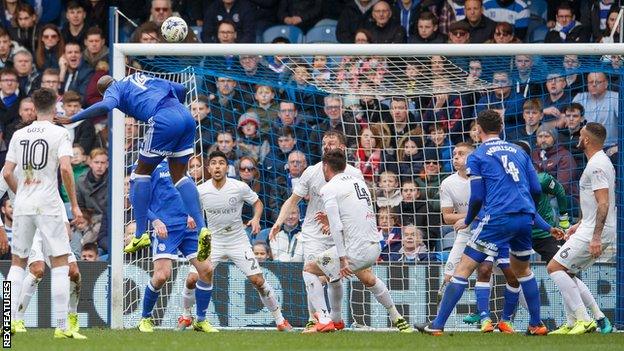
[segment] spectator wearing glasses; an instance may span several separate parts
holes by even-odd
[[[607,153],[610,157],[618,148],[612,149],[610,147],[616,146],[618,135],[618,111],[619,101],[617,92],[608,90],[608,80],[604,72],[594,72],[587,75],[587,92],[579,93],[573,98],[573,102],[580,103],[585,109],[585,119],[589,122],[596,122],[601,124],[606,128],[607,136],[604,143],[605,148],[610,148],[611,154]]]
[[[448,42],[454,44],[466,44],[471,42],[470,35],[470,28],[469,24],[463,21],[459,21],[457,22],[453,22],[449,27]]]
[[[483,4],[482,0],[466,0],[464,4],[466,18],[460,21],[469,25],[470,39],[470,43],[483,43],[492,38],[495,30],[496,22],[484,15]]]
[[[36,65],[39,70],[44,70],[48,68],[54,68],[59,69],[59,59],[63,56],[65,43],[57,26],[53,24],[48,24],[43,27],[39,35],[35,58]]]
[[[217,43],[228,44],[236,43],[238,35],[236,28],[236,24],[232,21],[228,20],[223,20],[219,22],[217,29]]]
[[[242,43],[254,43],[256,34],[256,18],[253,9],[248,2],[241,0],[216,0],[206,8],[204,14],[204,20],[202,30],[202,42],[207,43],[213,43],[218,42],[218,22],[225,20],[231,21],[236,24],[237,42]]]
[[[372,33],[373,41],[375,43],[406,43],[406,33],[404,28],[393,17],[392,8],[388,2],[381,0],[373,6],[370,18],[365,22],[364,27]]]
[[[263,229],[271,226],[271,210],[268,205],[269,204],[268,193],[265,187],[267,183],[261,180],[261,173],[257,162],[253,157],[247,156],[241,156],[237,164],[237,175],[239,180],[247,184],[252,190],[258,194],[260,200],[267,205],[266,211],[263,214],[260,224]],[[245,223],[253,217],[253,207],[245,203],[242,210],[242,217]],[[279,207],[277,207],[277,211],[279,211]]]
[[[66,18],[67,22],[62,29],[61,34],[65,42],[77,42],[83,47],[88,27],[85,22],[86,18],[86,13],[83,5],[76,1],[71,1],[67,3]]]
[[[150,16],[149,20],[157,24],[159,28],[161,25],[167,18],[173,15],[171,0],[152,0],[150,10]]]
[[[545,83],[548,94],[543,96],[542,100],[544,109],[545,122],[557,121],[557,127],[562,129],[565,125],[565,120],[562,114],[562,109],[570,104],[572,98],[571,97],[569,91],[566,90],[566,77],[558,73],[551,73],[547,75],[546,85]]]
[[[37,43],[37,34],[40,30],[40,26],[38,24],[38,20],[37,15],[34,9],[30,4],[18,4],[17,13],[17,17],[15,18],[15,26],[9,28],[9,30],[11,37],[30,52],[34,54]]]
[[[518,125],[522,120],[524,97],[518,94],[512,89],[509,74],[505,71],[498,71],[493,74],[492,84],[496,87],[486,95],[480,98],[475,109],[477,114],[486,109],[492,109],[496,111],[504,118],[506,127],[513,127]]]
[[[567,43],[582,42],[580,43],[590,42],[591,37],[591,33],[590,29],[586,27],[576,20],[572,8],[568,3],[564,2],[557,7],[556,16],[556,22],[554,27],[547,34],[544,41],[547,43]]]
[[[506,22],[500,22],[496,24],[495,30],[491,39],[486,42],[489,43],[506,44],[511,43],[522,43],[522,40],[514,35],[514,29],[512,25]]]
[[[315,132],[311,136],[312,148],[315,154],[320,155],[321,151],[320,147],[323,133],[327,131],[337,131],[344,134],[347,142],[347,147],[353,149],[357,147],[357,135],[359,135],[359,126],[355,121],[353,114],[351,110],[345,110],[342,98],[337,95],[329,95],[324,97],[324,104],[323,111],[327,118],[315,127]]]

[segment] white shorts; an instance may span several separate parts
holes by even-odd
[[[372,242],[367,245],[362,245],[358,253],[347,253],[350,268],[354,273],[370,267],[375,264],[381,252],[381,248],[379,242]],[[341,278],[340,273],[340,261],[336,247],[334,246],[317,256],[315,261],[322,271],[328,277],[330,282],[336,281]]]
[[[310,240],[301,242],[302,248],[304,261],[307,262],[315,261],[316,257],[329,249],[334,246],[333,241],[331,240],[315,240]]]
[[[34,262],[43,261],[48,267],[52,267],[49,259],[49,255],[46,255],[43,250],[43,240],[41,236],[39,231],[37,230],[33,239],[33,243],[28,259],[28,266]],[[68,263],[73,263],[77,261],[77,260],[73,252],[70,252],[68,256]]]
[[[594,264],[598,258],[593,258],[589,251],[589,242],[582,239],[577,234],[571,236],[560,248],[553,258],[556,261],[568,269],[568,273],[576,274]],[[603,253],[610,243],[603,242],[602,247]]]
[[[461,230],[457,235],[454,243],[447,259],[444,269],[444,275],[453,275],[456,268],[460,261],[468,242],[470,241],[472,234],[468,231]],[[509,257],[504,258],[502,257],[496,260],[496,264],[505,263],[509,263]],[[494,262],[494,257],[488,256],[485,260],[490,262]]]
[[[214,238],[211,243],[212,245],[210,259],[215,269],[220,262],[232,261],[246,276],[261,274],[262,271],[250,245],[248,237],[246,235],[227,243],[214,242]],[[196,269],[192,264],[189,269],[189,273],[197,273]]]
[[[13,227],[12,252],[21,258],[28,258],[30,254],[35,234],[38,229],[41,233],[43,252],[47,253],[49,256],[56,257],[68,254],[72,251],[69,243],[69,239],[63,219],[61,215],[56,216],[42,215],[19,215],[14,217]]]

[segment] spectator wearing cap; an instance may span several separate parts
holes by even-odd
[[[338,20],[336,31],[336,36],[339,43],[354,43],[356,40],[356,33],[361,27],[366,20],[370,17],[373,6],[380,0],[350,0],[345,6]]]
[[[264,138],[262,138],[259,129],[259,120],[257,114],[254,112],[246,112],[239,117],[238,124],[238,131],[237,144],[245,154],[249,155],[255,159],[261,164],[270,150],[269,142]]]
[[[411,262],[427,261],[430,259],[427,247],[424,242],[424,235],[422,230],[413,225],[404,225],[402,228],[402,246],[398,254],[390,257],[390,261]]]
[[[408,43],[444,43],[448,40],[447,36],[439,32],[438,23],[439,23],[437,17],[433,13],[429,12],[422,12],[419,17],[417,23],[417,27],[414,33],[408,37]]]
[[[466,18],[460,21],[469,25],[470,39],[470,43],[485,43],[488,39],[492,38],[495,30],[496,22],[484,15],[483,10],[483,4],[482,0],[466,0],[464,4]]]
[[[607,137],[604,144],[607,147],[616,146],[618,138],[618,122],[619,101],[617,92],[608,90],[608,79],[604,72],[592,72],[587,75],[587,92],[579,93],[573,98],[573,102],[579,102],[585,109],[585,117],[588,122],[594,122],[601,123],[606,129],[607,133]]]
[[[321,0],[279,0],[279,5],[277,13],[279,21],[286,25],[296,26],[304,32],[306,32],[320,20],[322,15],[322,5]]]
[[[483,0],[484,15],[495,22],[508,22],[514,27],[516,36],[523,41],[526,36],[529,20],[531,14],[526,2],[519,0]]]
[[[440,164],[438,153],[435,149],[426,149],[424,154],[425,164],[423,169],[416,179],[417,187],[421,189],[421,198],[427,202],[428,222],[426,228],[428,228],[428,248],[434,252],[437,241],[440,237],[441,213],[439,188],[442,181],[447,175],[441,172],[442,168]]]
[[[372,10],[371,17],[364,23],[363,27],[371,32],[374,43],[406,43],[406,36],[405,29],[398,22],[393,19],[393,13],[391,5],[384,0],[381,0],[374,5]]]
[[[584,157],[584,152],[578,147],[580,135],[580,131],[586,123],[584,115],[584,109],[581,104],[574,102],[562,108],[562,114],[564,117],[565,123],[565,127],[558,130],[559,131],[560,143],[565,146],[571,153],[578,167],[583,168],[585,162]]]
[[[572,7],[566,2],[562,2],[557,8],[555,26],[546,35],[544,42],[549,43],[572,43],[576,42],[583,43],[590,42],[591,36],[591,30],[576,20]]]
[[[254,43],[256,34],[256,19],[253,9],[249,3],[243,0],[216,0],[206,8],[204,14],[204,20],[202,30],[202,42],[207,43],[216,43],[218,36],[218,22],[225,20],[230,20],[236,24],[237,42],[242,43]]]
[[[532,152],[532,159],[538,172],[546,172],[557,179],[566,189],[566,193],[570,194],[574,197],[578,196],[577,185],[577,166],[570,152],[566,147],[559,142],[556,129],[548,125],[543,125],[538,129],[537,136],[537,146]]]
[[[557,121],[557,127],[562,129],[565,125],[565,120],[562,114],[562,109],[569,105],[571,101],[570,92],[566,90],[566,78],[562,74],[556,73],[550,73],[547,77],[546,83],[545,83],[548,94],[543,96],[542,100],[544,111],[545,121]]]
[[[513,127],[505,128],[506,140],[511,142],[520,141],[526,141],[531,148],[534,148],[536,144],[536,133],[543,119],[542,106],[540,99],[531,99],[524,102],[523,107],[523,114],[524,124]]]
[[[467,22],[463,21],[458,21],[452,23],[449,27],[448,42],[454,44],[465,44],[470,43],[470,26]]]

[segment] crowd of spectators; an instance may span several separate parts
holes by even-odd
[[[443,260],[455,234],[441,221],[439,185],[453,171],[451,162],[453,146],[461,142],[476,144],[474,117],[484,108],[498,110],[505,119],[504,137],[511,141],[527,140],[532,149],[531,156],[538,171],[547,172],[557,178],[573,201],[578,195],[577,180],[586,161],[577,146],[580,128],[588,121],[601,122],[607,129],[607,154],[617,159],[620,57],[588,63],[574,54],[549,60],[526,55],[493,58],[463,57],[448,59],[440,56],[398,63],[383,57],[328,57],[319,55],[307,58],[244,56],[230,56],[208,59],[220,74],[204,74],[197,83],[200,94],[189,107],[197,122],[197,154],[189,162],[189,173],[198,184],[210,178],[203,158],[214,148],[228,155],[228,176],[247,182],[265,204],[261,234],[249,235],[256,254],[264,260],[301,261],[300,228],[306,209],[305,201],[289,216],[276,241],[267,241],[267,232],[307,166],[320,162],[322,134],[326,131],[341,131],[346,137],[349,161],[361,170],[373,194],[383,250],[381,261],[414,261]],[[0,165],[3,161],[13,132],[36,118],[30,94],[40,86],[58,90],[57,114],[70,116],[102,99],[96,89],[97,79],[109,71],[108,6],[115,5],[139,26],[135,29],[129,21],[120,21],[121,40],[152,44],[161,42],[159,26],[170,15],[179,15],[200,34],[190,31],[186,42],[227,43],[260,43],[264,30],[275,25],[294,25],[305,33],[322,20],[334,20],[338,43],[515,43],[531,41],[530,10],[523,0],[209,0],[67,1],[26,1],[3,0],[0,18]],[[106,116],[66,125],[74,144],[73,164],[80,206],[87,220],[83,226],[73,228],[72,248],[79,258],[106,260],[108,252],[108,129]],[[547,1],[546,42],[600,42],[619,41],[621,29],[613,30],[621,1],[613,0]],[[127,172],[135,160],[144,129],[128,117],[125,124]],[[127,65],[136,69],[160,71],[158,57],[135,57]],[[403,96],[384,95],[388,77],[402,77],[406,87]],[[11,232],[11,201],[4,198],[1,209],[6,229]],[[435,94],[418,94],[418,80],[429,79]],[[320,88],[331,82],[347,93],[327,94]],[[578,216],[578,203],[570,200],[570,209],[557,209]],[[126,211],[127,233],[133,232],[131,211]],[[468,75],[450,75],[451,67],[458,67]],[[455,90],[458,81],[473,89]],[[273,43],[288,43],[290,38],[278,37]],[[244,208],[243,217],[252,218],[251,208]]]

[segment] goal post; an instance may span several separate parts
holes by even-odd
[[[365,45],[347,44],[291,44],[287,45],[257,44],[164,44],[113,44],[112,51],[113,78],[120,79],[127,75],[128,70],[127,61],[129,57],[151,57],[161,61],[165,70],[177,73],[188,67],[201,68],[215,76],[219,76],[221,67],[214,64],[211,58],[231,55],[280,56],[305,59],[317,55],[332,57],[352,56],[357,57],[376,56],[398,58],[388,61],[387,65],[419,62],[419,58],[438,56],[448,57],[452,66],[454,57],[493,57],[500,56],[533,55],[545,57],[571,55],[598,57],[624,55],[624,44],[476,44],[462,45],[448,44],[392,45],[370,44]],[[125,151],[124,114],[114,109],[111,122],[110,141],[111,166],[110,171],[110,231],[111,243],[110,261],[109,322],[111,328],[124,328],[125,293],[123,243],[126,222],[123,209],[125,205],[124,182],[127,165],[123,162]],[[624,140],[624,80],[623,69],[615,66],[608,69],[611,74],[619,75],[618,88],[618,116],[617,127],[620,137],[617,141],[619,152],[616,172],[618,176],[617,189],[618,235],[615,271],[608,271],[607,284],[615,284],[615,301],[612,301],[616,323],[624,323],[624,232]],[[407,273],[404,281],[399,279],[388,285],[392,292],[393,286],[408,285],[392,295],[395,299],[408,305],[411,300],[419,299],[419,304],[425,306],[425,315],[415,314],[420,320],[410,320],[411,323],[424,321],[434,308],[431,301],[435,299],[435,291],[444,265],[425,265],[415,273]],[[420,95],[436,94],[435,87],[425,87],[400,94],[401,89],[407,89],[405,85],[393,85],[397,90],[375,91],[375,95],[386,98],[397,96],[418,99]],[[351,322],[368,324],[370,315],[378,316],[386,313],[367,306],[351,305]],[[359,92],[328,84],[315,86],[322,93],[362,95],[369,92]],[[397,275],[405,267],[389,265],[379,265],[387,277]],[[367,297],[356,297],[362,290],[361,286],[352,285],[349,292],[354,299],[368,302]],[[492,89],[487,80],[481,80],[480,89]],[[424,276],[413,277],[408,274],[426,274],[427,282],[420,281]],[[457,77],[466,75],[466,68],[462,67],[457,73]],[[370,323],[374,327],[384,328],[386,324]],[[425,291],[409,292],[417,286]],[[404,77],[393,77],[404,84]],[[601,270],[591,271],[597,275],[604,274]],[[287,65],[287,69],[294,70],[295,64]],[[453,89],[458,90],[458,86],[452,86],[445,94]],[[220,72],[227,76],[232,75],[231,72]],[[579,73],[587,73],[593,66]],[[360,135],[348,135],[358,139]],[[394,76],[388,73],[389,80]],[[596,280],[603,278],[591,277]]]

